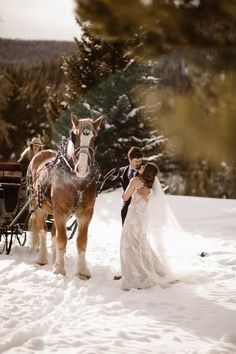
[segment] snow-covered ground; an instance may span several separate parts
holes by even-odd
[[[151,289],[122,291],[120,281],[113,281],[113,275],[119,270],[119,244],[121,231],[120,212],[120,201],[121,189],[116,191],[99,195],[97,199],[95,213],[90,227],[87,257],[93,277],[87,281],[82,281],[74,275],[76,256],[75,239],[68,241],[66,260],[67,277],[52,274],[52,264],[42,267],[35,264],[36,255],[30,254],[29,246],[22,247],[15,245],[9,256],[0,255],[0,353],[56,353],[117,354],[150,353],[165,354],[172,353],[213,354],[236,353],[236,200],[226,200],[190,197],[168,196],[169,203],[185,229],[199,235],[199,242],[204,241],[204,250],[208,252],[207,256],[201,259],[206,265],[206,271],[211,269],[204,281],[188,284],[179,282],[168,287],[157,286]]]

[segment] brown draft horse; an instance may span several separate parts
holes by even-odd
[[[65,268],[64,259],[67,241],[66,228],[66,222],[73,213],[76,217],[78,225],[77,246],[78,256],[76,270],[76,274],[82,279],[89,279],[91,275],[86,263],[86,251],[88,227],[92,217],[96,195],[96,167],[94,156],[95,138],[100,128],[103,118],[100,117],[93,121],[92,119],[78,119],[73,113],[71,116],[72,128],[70,138],[61,145],[63,148],[57,152],[52,150],[44,150],[35,155],[31,161],[28,170],[28,177],[33,194],[32,205],[33,212],[29,222],[29,227],[32,233],[32,248],[39,247],[39,257],[37,263],[44,266],[48,261],[46,241],[46,236],[47,230],[46,219],[48,214],[52,214],[54,219],[54,231],[52,235],[54,273],[65,275]]]

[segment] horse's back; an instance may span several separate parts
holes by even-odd
[[[32,176],[33,180],[34,180],[36,176],[42,169],[55,160],[57,153],[57,152],[53,150],[47,149],[48,150],[43,150],[39,152],[34,156],[29,165],[28,170],[28,174]]]

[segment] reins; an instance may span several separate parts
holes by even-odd
[[[100,184],[99,188],[97,192],[97,195],[101,193],[102,189],[104,186],[104,185],[109,178],[116,172],[116,168],[114,168],[108,172],[103,178],[103,180],[99,182]]]

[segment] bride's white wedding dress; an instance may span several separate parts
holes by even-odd
[[[122,288],[127,289],[136,288],[140,289],[152,286],[158,283],[165,274],[164,267],[151,247],[147,238],[148,203],[135,191],[132,196],[132,198],[125,221],[122,232],[120,249],[121,261],[122,283]]]
[[[197,244],[191,234],[185,232],[180,225],[170,207],[157,177],[156,177],[152,188],[152,192],[147,201],[142,198],[135,190],[132,197],[122,231],[120,248],[122,283],[122,288],[127,290],[133,288],[141,289],[153,286],[156,284],[168,284],[177,280],[191,282],[199,279],[203,264],[199,256],[197,249]]]

